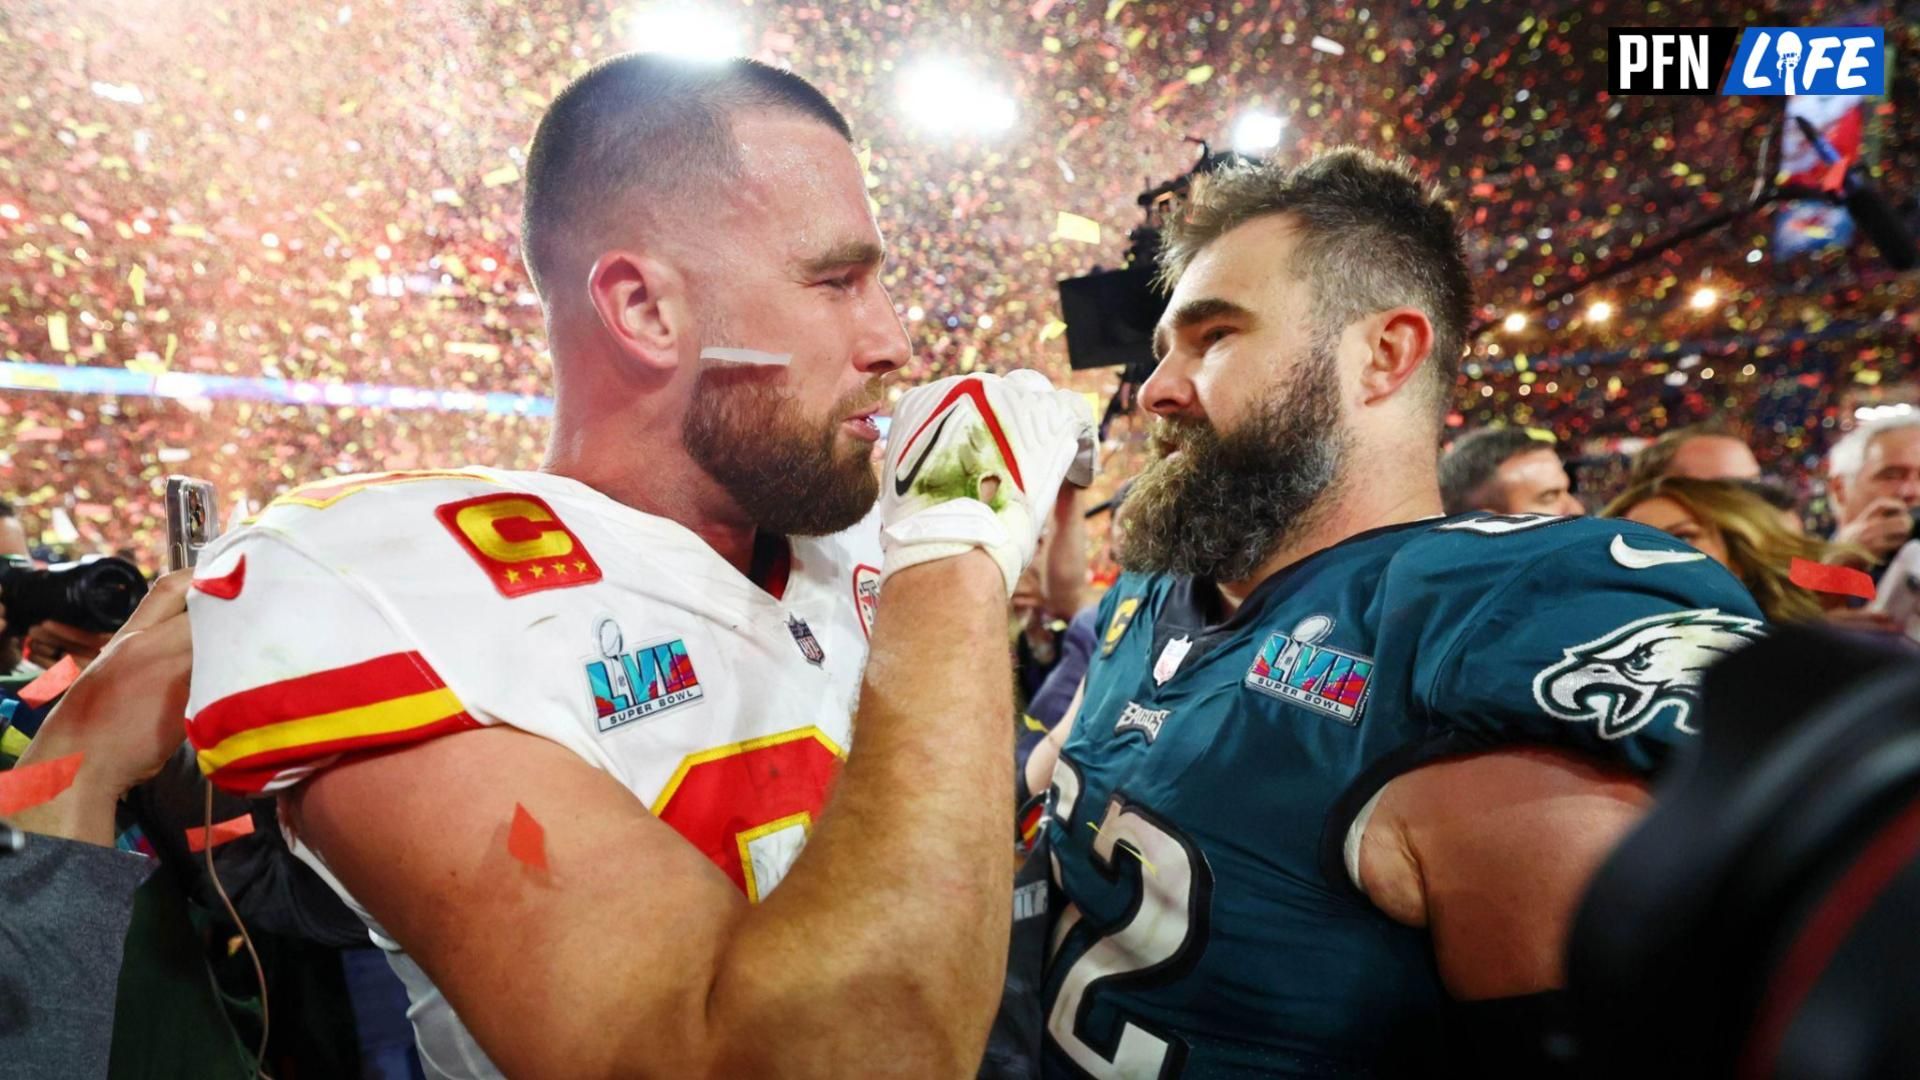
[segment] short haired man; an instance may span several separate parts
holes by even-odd
[[[1827,459],[1827,473],[1837,527],[1834,541],[1862,546],[1877,560],[1876,573],[1913,534],[1913,511],[1920,506],[1920,417],[1905,416],[1859,426],[1834,444]]]
[[[1717,426],[1702,423],[1666,432],[1634,457],[1628,486],[1667,476],[1706,479],[1754,480],[1761,476],[1760,465],[1745,440]]]
[[[1450,1075],[1445,1046],[1453,1038],[1523,1058],[1561,980],[1562,940],[1587,877],[1648,800],[1645,777],[1696,729],[1691,724],[1701,666],[1759,632],[1759,610],[1731,574],[1675,538],[1626,522],[1543,516],[1441,516],[1434,454],[1471,312],[1469,277],[1450,211],[1403,166],[1342,149],[1290,170],[1273,164],[1217,176],[1168,232],[1167,273],[1176,281],[1140,401],[1158,417],[1154,457],[1128,496],[1127,573],[1103,600],[1096,652],[1053,775],[1049,842],[1063,892],[1045,984],[1048,1075]],[[1475,1075],[1544,1075],[1536,1064],[1509,1061],[1480,1067]]]
[[[856,1075],[877,1061],[896,1074],[962,1075],[978,1065],[997,995],[1011,909],[1008,594],[1093,420],[1083,401],[1030,372],[946,380],[900,398],[881,489],[870,464],[886,377],[905,362],[908,344],[879,275],[884,251],[844,118],[801,77],[742,59],[704,65],[633,54],[597,65],[557,95],[529,150],[524,252],[544,303],[556,381],[555,431],[542,473],[464,470],[345,478],[298,488],[202,556],[190,605],[196,642],[190,728],[203,768],[228,788],[279,792],[296,849],[362,913],[408,989],[424,1064],[435,1077]],[[879,490],[886,555],[859,529]]]
[[[1473,432],[1461,437],[1439,462],[1439,478],[1444,510],[1451,515],[1479,509],[1499,514],[1581,515],[1585,510],[1571,491],[1571,480],[1552,443],[1532,436],[1522,428],[1496,427]]]

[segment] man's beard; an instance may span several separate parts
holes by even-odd
[[[1136,479],[1123,506],[1126,535],[1120,562],[1131,571],[1199,576],[1218,582],[1247,581],[1269,557],[1313,522],[1324,496],[1339,477],[1348,450],[1348,435],[1341,425],[1338,381],[1333,341],[1316,341],[1290,387],[1275,387],[1235,429],[1223,434],[1205,421],[1161,420],[1154,435],[1156,459]],[[1175,449],[1182,451],[1176,459],[1165,456]]]
[[[804,418],[781,386],[769,380],[770,373],[751,369],[715,367],[702,371],[695,386],[693,404],[683,430],[683,444],[695,461],[715,479],[759,528],[785,535],[827,535],[853,526],[869,512],[879,493],[869,444],[839,445],[842,419],[882,400],[876,381],[836,402],[823,420]]]

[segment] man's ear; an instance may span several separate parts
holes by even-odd
[[[1364,323],[1368,356],[1360,372],[1361,402],[1365,405],[1375,405],[1394,395],[1411,379],[1429,359],[1434,343],[1433,327],[1426,315],[1415,308],[1402,307],[1375,315]]]
[[[601,255],[589,271],[588,294],[601,327],[620,352],[638,364],[658,372],[668,372],[678,366],[681,340],[690,330],[691,320],[686,304],[685,280],[675,269],[657,259],[629,251],[611,251]]]
[[[1848,510],[1849,493],[1848,488],[1848,478],[1842,475],[1835,474],[1828,477],[1828,487],[1837,510]]]

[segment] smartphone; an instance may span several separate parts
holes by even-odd
[[[211,482],[182,475],[168,476],[166,492],[168,539],[168,571],[191,568],[196,564],[201,550],[220,533],[214,486]]]

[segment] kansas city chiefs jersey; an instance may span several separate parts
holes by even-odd
[[[508,725],[558,742],[614,777],[713,861],[753,901],[773,888],[796,857],[845,753],[880,579],[877,528],[762,545],[751,581],[682,525],[625,506],[576,481],[552,474],[471,469],[345,477],[295,489],[202,554],[188,602],[196,647],[187,726],[203,771],[224,789],[254,794],[282,791],[342,758],[484,726]],[[367,919],[410,991],[414,1021],[431,1070],[456,1077],[497,1075],[423,974]],[[293,838],[294,850],[353,903],[317,857]]]

